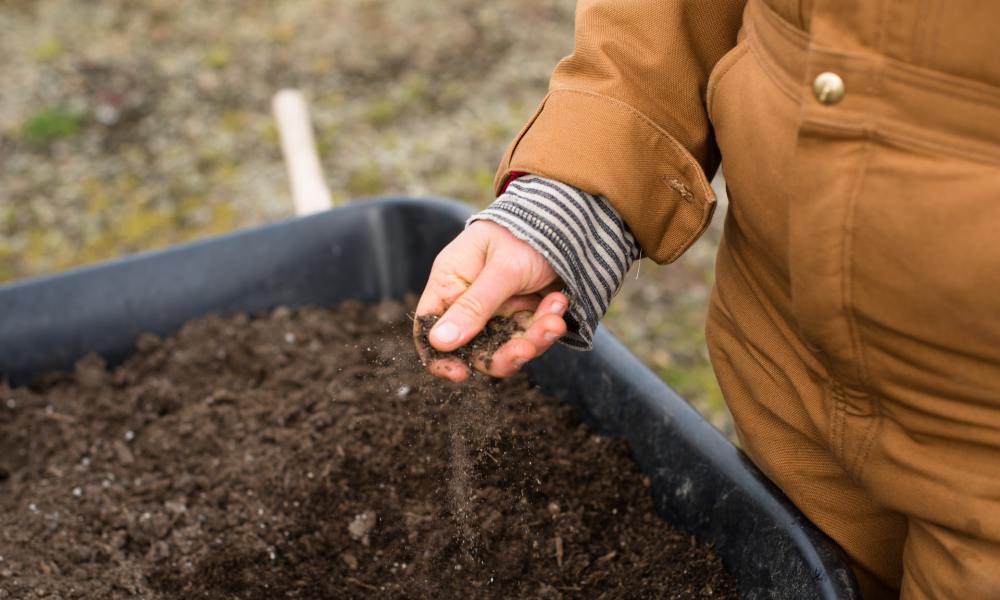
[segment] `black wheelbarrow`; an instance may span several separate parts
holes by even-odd
[[[0,286],[0,375],[17,385],[46,370],[67,368],[88,352],[98,352],[113,365],[126,357],[141,332],[170,333],[187,321],[211,312],[263,311],[277,306],[334,305],[348,299],[375,301],[421,291],[436,253],[459,232],[470,210],[459,203],[437,200],[390,199],[366,202],[158,252],[130,257],[60,275]],[[732,444],[604,330],[599,330],[592,353],[580,353],[557,347],[527,367],[530,378],[550,394],[581,407],[586,419],[604,434],[626,438],[641,469],[651,478],[656,508],[664,519],[714,546],[726,568],[737,577],[741,598],[859,598],[856,583],[839,548],[813,525]]]

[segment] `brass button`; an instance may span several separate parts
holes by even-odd
[[[845,87],[842,78],[836,74],[831,72],[823,72],[816,77],[813,83],[813,91],[816,98],[819,102],[825,105],[834,105],[841,101],[845,93]]]

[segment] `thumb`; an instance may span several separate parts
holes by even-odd
[[[440,351],[448,352],[464,345],[483,329],[487,322],[503,303],[519,292],[517,278],[511,276],[509,272],[487,264],[479,275],[464,293],[456,299],[432,329],[429,335],[429,340],[434,347]]]

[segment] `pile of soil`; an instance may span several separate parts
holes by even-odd
[[[374,306],[348,303],[335,310],[280,308],[257,318],[211,316],[192,322],[168,339],[142,336],[131,359],[109,372],[96,356],[80,360],[74,373],[47,375],[30,387],[12,389],[0,383],[0,598],[401,598],[676,598],[735,597],[734,585],[711,552],[655,517],[648,485],[622,442],[594,435],[565,404],[541,395],[523,376],[499,382],[477,377],[461,386],[431,378],[417,361],[404,305],[392,302]]]

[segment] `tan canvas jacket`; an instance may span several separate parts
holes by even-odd
[[[498,192],[513,171],[539,174],[606,197],[631,228],[646,254],[662,263],[676,258],[706,227],[715,201],[707,181],[722,160],[730,199],[707,317],[706,344],[747,455],[849,555],[866,598],[1000,598],[1000,299],[1000,1],[992,0],[687,0],[579,0],[575,52],[558,65],[542,106],[511,146],[495,179]]]
[[[726,53],[735,54],[746,2],[738,0],[578,0],[575,51],[556,67],[547,97],[504,155],[494,185],[499,194],[512,172],[532,172],[608,197],[635,233],[648,257],[667,263],[681,254],[705,229],[716,202],[708,182],[721,160],[706,105],[715,80],[726,71]],[[797,90],[802,125],[825,130],[831,135],[877,135],[882,129],[906,138],[913,124],[921,124],[920,140],[932,147],[939,143],[976,160],[997,161],[1000,54],[998,39],[1000,3],[975,0],[758,0],[792,29],[808,32],[807,48],[793,60],[802,62],[806,74]],[[848,91],[836,108],[817,102],[813,88],[817,75],[834,71]],[[820,168],[837,168],[836,162],[803,155]]]

